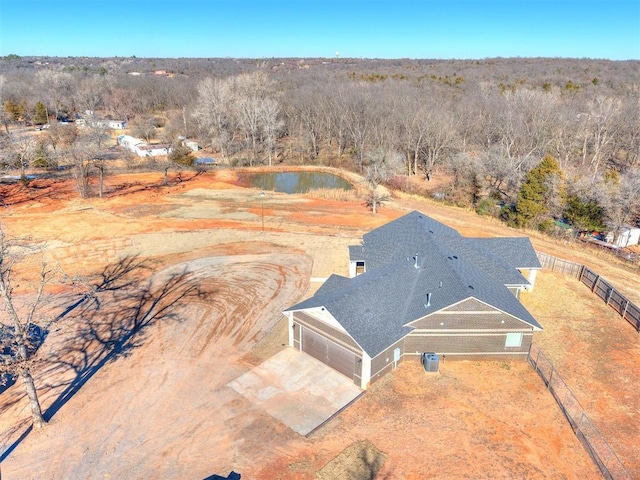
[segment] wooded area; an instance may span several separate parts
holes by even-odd
[[[180,59],[7,57],[0,59],[0,97],[4,127],[0,143],[0,157],[4,168],[19,169],[22,175],[33,167],[71,165],[81,196],[89,195],[87,178],[98,171],[101,179],[110,164],[107,148],[115,143],[104,122],[88,121],[82,128],[72,125],[77,116],[127,121],[130,133],[147,140],[179,145],[182,139],[195,139],[205,150],[231,165],[314,164],[344,167],[365,175],[372,190],[371,207],[377,207],[376,186],[382,183],[401,188],[407,175],[448,181],[437,197],[456,204],[474,206],[480,213],[499,216],[513,225],[555,230],[554,221],[563,221],[578,231],[609,230],[617,234],[626,226],[635,226],[640,212],[640,107],[639,62],[580,59],[379,60],[365,59]],[[36,138],[18,133],[20,128],[46,127]],[[189,156],[173,159],[188,164]]]

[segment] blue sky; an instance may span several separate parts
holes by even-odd
[[[295,1],[189,0],[0,0],[0,54],[69,56],[205,57],[333,57],[338,50],[341,57],[391,58],[427,58],[550,57],[605,58],[615,60],[640,59],[640,0],[506,0],[498,1],[466,0],[299,0]]]

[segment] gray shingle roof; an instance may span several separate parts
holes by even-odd
[[[518,269],[540,269],[542,267],[529,238],[525,237],[513,237],[509,238],[479,238],[467,239],[473,244],[474,248],[491,253],[501,258],[505,261],[512,267]]]
[[[348,246],[349,252],[349,257],[351,261],[364,261],[364,257],[362,249],[362,245],[350,245],[352,246]]]
[[[505,285],[526,284],[526,280],[507,262],[485,243],[481,242],[483,248],[478,250],[473,242],[460,236],[457,232],[418,212],[413,212],[365,235],[362,251],[368,272],[351,279],[333,274],[314,296],[286,310],[293,311],[324,306],[372,358],[409,333],[412,328],[405,326],[410,322],[469,298],[473,297],[521,320],[535,329],[542,328]],[[427,308],[427,294],[430,294],[430,304]]]

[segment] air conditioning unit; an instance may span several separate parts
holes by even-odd
[[[421,362],[426,372],[439,372],[439,358],[437,354],[429,352],[421,353]]]

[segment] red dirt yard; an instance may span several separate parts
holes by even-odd
[[[67,275],[95,276],[132,258],[148,266],[129,272],[135,283],[100,292],[100,307],[74,309],[54,326],[38,355],[42,362],[35,375],[43,407],[52,418],[41,431],[29,431],[28,405],[19,383],[0,394],[0,467],[5,479],[146,478],[202,478],[237,471],[246,479],[383,478],[387,479],[540,478],[590,479],[601,476],[538,375],[526,363],[445,361],[439,374],[426,374],[417,363],[406,362],[375,384],[352,405],[307,437],[300,436],[226,385],[284,347],[287,338],[281,310],[311,294],[330,273],[347,274],[347,245],[359,242],[362,234],[416,208],[468,236],[511,236],[524,234],[470,212],[411,197],[396,197],[373,216],[358,198],[335,200],[309,195],[289,195],[269,192],[263,200],[256,190],[238,186],[233,171],[210,171],[162,188],[160,174],[134,174],[108,177],[106,198],[76,199],[71,182],[36,181],[29,189],[16,185],[0,187],[4,205],[2,223],[6,233],[31,237],[50,262],[57,262]],[[640,353],[637,333],[579,283],[542,271],[535,290],[522,300],[546,329],[533,340],[547,354],[632,475],[640,476],[640,394],[636,387]],[[548,253],[586,263],[639,304],[637,289],[638,271],[604,257],[532,233],[533,246]],[[106,355],[107,337],[128,317],[154,319],[116,355]],[[59,313],[78,298],[74,289],[56,286],[52,312]],[[40,258],[36,254],[19,275],[27,277]],[[149,298],[158,301],[152,316]],[[175,288],[162,291],[175,278]]]

